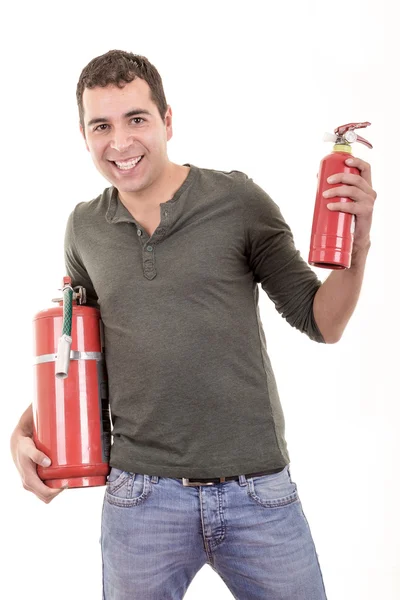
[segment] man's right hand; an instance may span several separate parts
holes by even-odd
[[[42,452],[38,450],[32,438],[20,431],[16,430],[12,434],[10,443],[12,456],[15,464],[20,474],[23,488],[33,493],[41,500],[47,504],[60,493],[69,486],[56,490],[44,484],[37,474],[37,465],[47,466],[51,463],[50,459]],[[47,458],[50,461],[49,464],[43,464],[43,460]]]

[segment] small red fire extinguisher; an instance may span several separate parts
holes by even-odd
[[[111,424],[109,410],[107,375],[104,353],[104,335],[100,312],[97,308],[86,306],[86,290],[81,286],[72,288],[70,276],[63,277],[62,298],[52,299],[58,306],[39,311],[33,319],[34,352],[33,437],[36,447],[49,456],[52,462],[49,467],[36,466],[38,475],[48,487],[55,488],[67,487],[72,488],[105,485],[107,476],[110,471],[109,460],[111,444]]]
[[[335,134],[325,133],[323,140],[335,142],[331,153],[322,159],[320,165],[316,198],[314,211],[308,263],[317,267],[333,269],[343,269],[351,267],[351,259],[355,226],[355,215],[339,211],[330,211],[326,205],[331,202],[354,202],[351,198],[343,197],[326,198],[322,195],[324,191],[342,184],[327,184],[327,178],[331,175],[338,173],[349,173],[359,175],[359,169],[345,164],[345,160],[352,154],[351,143],[356,141],[364,144],[368,147],[373,148],[369,142],[354,132],[354,129],[367,127],[372,123],[367,122],[351,123],[338,127],[334,130]]]

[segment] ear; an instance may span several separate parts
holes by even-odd
[[[169,104],[165,115],[165,124],[166,128],[167,140],[168,142],[172,137],[173,133],[172,126],[172,109],[170,105]]]
[[[86,148],[90,153],[90,150],[87,143],[84,130],[81,124],[79,122],[79,125],[80,131],[84,139],[86,147]]]

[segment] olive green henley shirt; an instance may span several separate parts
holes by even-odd
[[[73,286],[82,285],[87,289],[88,304],[99,308],[104,326],[105,348],[113,442],[109,464],[126,471],[166,477],[210,478],[281,469],[290,462],[285,436],[285,422],[258,308],[259,283],[287,322],[315,342],[326,343],[313,316],[313,300],[321,282],[296,249],[291,231],[278,206],[262,188],[240,171],[225,172],[186,164],[190,169],[186,179],[170,200],[160,204],[160,223],[151,238],[120,201],[117,189],[111,185],[94,200],[78,203],[68,218],[65,237],[65,264]]]

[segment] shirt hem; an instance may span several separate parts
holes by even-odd
[[[156,475],[161,477],[180,478],[213,478],[234,476],[244,474],[244,475],[258,472],[273,473],[286,467],[291,462],[284,462],[280,464],[268,465],[268,466],[259,463],[251,466],[247,463],[231,466],[233,465],[223,466],[220,465],[216,468],[212,470],[180,468],[141,463],[135,462],[135,464],[117,460],[110,462],[110,466],[116,468],[129,472],[151,475]]]

